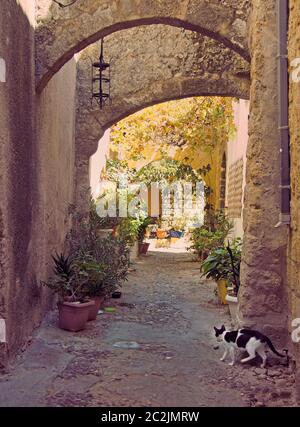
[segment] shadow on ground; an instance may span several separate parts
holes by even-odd
[[[199,273],[199,264],[193,261],[191,255],[178,248],[151,250],[149,254],[136,262],[129,280],[124,286],[122,300],[107,301],[106,306],[115,306],[116,312],[99,314],[97,321],[88,323],[87,330],[74,334],[57,329],[57,312],[50,313],[36,333],[30,346],[18,359],[8,374],[0,378],[0,406],[156,406],[160,407],[211,406],[268,406],[267,396],[277,406],[290,403],[291,394],[288,385],[294,380],[284,367],[277,366],[265,371],[249,366],[230,367],[219,361],[222,350],[217,348],[212,332],[213,325],[230,324],[227,308],[219,306],[214,295],[214,285],[202,279]],[[281,395],[275,386],[280,380],[285,382],[285,395]]]

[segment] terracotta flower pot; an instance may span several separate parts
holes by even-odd
[[[105,297],[103,296],[97,296],[91,298],[91,301],[94,301],[94,305],[91,306],[89,312],[88,321],[91,321],[96,319],[100,308],[104,301]]]
[[[143,243],[139,243],[139,254],[142,255],[146,255],[148,251],[150,244],[145,242],[141,242]]]
[[[59,314],[59,327],[62,329],[67,330],[72,332],[76,332],[85,329],[91,307],[96,303],[93,301],[89,301],[85,303],[64,302],[58,304]]]
[[[160,229],[158,229],[156,233],[157,234],[157,238],[159,239],[163,239],[167,238],[167,231]]]
[[[149,249],[150,245],[151,244],[146,242],[144,243],[143,254],[145,254],[146,255]]]

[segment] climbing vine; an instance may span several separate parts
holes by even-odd
[[[116,151],[121,151],[124,159],[136,161],[143,158],[143,151],[146,145],[165,157],[169,151],[171,146],[175,149],[189,148],[191,155],[200,147],[205,151],[211,152],[216,145],[223,142],[227,142],[235,130],[233,120],[232,99],[228,98],[214,97],[199,97],[175,101],[168,102],[147,108],[121,121],[113,127],[111,135],[112,145],[112,149]],[[187,164],[190,159],[186,159]]]

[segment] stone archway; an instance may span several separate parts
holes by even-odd
[[[120,30],[142,25],[161,24],[171,25],[196,31],[214,39],[241,55],[244,59],[249,60],[249,55],[247,39],[247,24],[250,8],[250,0],[230,0],[224,3],[217,0],[170,0],[166,1],[132,0],[110,2],[95,0],[79,0],[69,8],[61,8],[50,0],[39,0],[37,7],[36,47],[37,83],[38,92],[42,90],[53,75],[76,53],[103,37]]]
[[[163,25],[154,25],[147,27],[139,27],[124,31],[115,33],[107,38],[105,44],[105,51],[112,64],[112,105],[99,110],[99,105],[90,103],[91,91],[91,62],[99,56],[99,44],[95,44],[84,50],[78,64],[77,92],[78,102],[78,112],[76,120],[76,196],[77,204],[81,206],[81,195],[86,194],[81,190],[88,188],[88,172],[90,156],[97,150],[98,142],[105,130],[120,120],[146,107],[166,101],[196,96],[227,96],[248,99],[250,87],[249,77],[249,64],[237,54],[216,41],[197,33]],[[126,56],[134,54],[134,60],[128,61]]]
[[[13,353],[31,333],[32,329],[41,319],[49,300],[35,284],[42,274],[48,274],[48,259],[51,248],[44,230],[63,246],[64,232],[67,228],[64,215],[59,212],[65,209],[60,179],[68,167],[69,184],[64,191],[73,197],[74,157],[73,134],[74,76],[58,73],[41,96],[35,97],[33,88],[34,36],[36,44],[36,70],[38,89],[42,90],[50,79],[74,53],[101,37],[122,29],[138,26],[139,30],[150,30],[148,24],[168,23],[174,27],[194,29],[222,43],[217,47],[223,54],[237,52],[237,57],[248,60],[251,52],[251,105],[245,210],[245,239],[240,300],[240,316],[242,324],[286,336],[287,305],[286,256],[287,228],[275,228],[280,210],[280,158],[277,128],[278,105],[277,88],[277,75],[276,0],[123,0],[77,0],[74,6],[61,10],[52,0],[10,1],[6,0],[3,11],[7,29],[1,33],[7,64],[15,73],[8,73],[3,92],[6,109],[4,119],[4,150],[11,154],[9,160],[3,162],[5,178],[3,188],[9,202],[2,213],[1,228],[7,232],[3,265],[15,273],[15,259],[24,261],[20,273],[3,276],[1,308],[11,325],[10,349]],[[85,161],[94,150],[103,129],[137,108],[165,100],[193,95],[216,94],[241,96],[245,89],[249,93],[248,69],[227,68],[223,55],[203,49],[207,57],[199,55],[195,43],[189,42],[192,62],[196,68],[189,67],[182,73],[178,72],[178,66],[162,56],[166,46],[162,45],[157,57],[166,61],[161,75],[152,74],[142,87],[126,87],[115,100],[116,110],[101,115],[88,109],[89,97],[84,96],[84,74],[79,82],[83,95],[79,100],[78,109],[88,112],[77,119],[82,131],[77,134],[77,170],[87,172]],[[298,248],[297,219],[297,150],[295,126],[291,128],[293,145],[292,154],[294,172],[292,194],[292,226],[291,257],[296,257]],[[25,241],[19,231],[24,230],[21,209],[11,209],[16,201],[27,202],[26,216],[30,215],[33,208],[35,231],[27,227]],[[294,266],[289,280],[293,301],[293,317],[298,307],[298,271]],[[292,124],[296,123],[299,102],[292,86],[291,91]],[[11,49],[9,43],[13,41],[25,58],[21,67],[15,67],[15,49]],[[292,21],[291,26],[291,55],[297,55],[296,37],[292,37],[298,27]],[[22,100],[30,100],[22,110],[22,103],[14,102],[16,81],[20,82],[18,88]],[[50,145],[58,154],[62,146],[66,150],[52,159],[48,149]],[[64,95],[70,103],[68,114],[65,114]],[[290,5],[292,15],[297,15],[295,0]],[[248,32],[246,26],[250,5],[252,10]],[[17,235],[21,240],[21,245],[11,245]],[[144,56],[149,53],[149,44],[144,44]],[[136,48],[136,43],[133,38],[126,44]],[[24,161],[32,147],[33,153],[28,162]],[[33,3],[38,6],[35,23]],[[45,209],[51,204],[52,218]],[[247,32],[250,37],[250,50],[247,46]],[[14,309],[20,303],[24,311]],[[132,69],[126,68],[126,73],[130,75]],[[13,107],[17,107],[17,119]],[[45,177],[39,172],[44,169]],[[18,131],[23,138],[17,138]],[[40,259],[37,265],[37,253]],[[29,141],[24,145],[24,138]]]
[[[246,194],[245,199],[245,248],[242,272],[242,289],[240,299],[240,318],[243,325],[260,327],[268,332],[285,331],[286,312],[285,287],[286,232],[282,229],[274,230],[280,209],[278,188],[280,166],[277,133],[274,125],[277,121],[276,86],[276,37],[270,39],[270,34],[276,34],[276,23],[275,0],[254,0],[252,4],[252,13],[249,22],[251,47],[251,106]],[[237,52],[239,56],[249,59],[247,43],[247,25],[250,7],[250,1],[227,1],[226,6],[217,1],[158,2],[128,0],[125,7],[117,2],[110,5],[103,1],[89,0],[76,2],[75,7],[60,10],[52,5],[50,0],[41,0],[38,9],[38,22],[36,36],[38,89],[42,90],[50,78],[73,54],[99,38],[119,30],[140,25],[147,29],[149,24],[166,23],[173,26],[189,28],[207,35],[221,43],[223,53],[228,46],[230,52]],[[179,76],[180,84],[173,73],[169,79],[157,78],[153,86],[148,81],[142,91],[121,92],[124,100],[115,100],[115,117],[104,116],[85,108],[85,96],[81,96],[80,107],[90,112],[78,118],[78,125],[82,124],[82,134],[77,133],[77,170],[87,170],[87,157],[93,153],[102,131],[124,115],[134,112],[137,105],[141,108],[152,103],[185,96],[209,94],[242,96],[237,90],[241,83],[248,85],[249,70],[237,70],[233,73],[228,70],[223,74],[224,62],[218,72],[214,71],[193,77],[189,81],[183,76]],[[84,94],[83,73],[79,71],[80,87]],[[152,100],[145,101],[146,92],[151,90],[153,94]],[[263,295],[258,308],[257,301],[260,291]],[[143,51],[148,52],[149,47],[146,43]],[[267,267],[264,259],[271,259]],[[133,50],[137,47],[132,39]],[[258,270],[260,278],[258,285],[257,276]],[[268,118],[266,127],[264,115]],[[228,90],[235,86],[234,92]],[[98,127],[98,133],[92,135]],[[190,89],[195,83],[195,90]]]
[[[270,99],[276,100],[276,80],[274,72],[271,81],[266,70],[276,69],[276,39],[269,41],[270,30],[275,35],[275,12],[273,0],[267,5],[257,0],[253,13],[252,20],[266,19],[269,24],[261,32],[258,25],[252,28],[251,46],[253,58],[251,66],[252,80],[250,95],[251,106],[247,168],[247,179],[244,214],[245,222],[244,257],[242,263],[242,287],[239,299],[239,317],[241,326],[256,327],[272,335],[276,335],[281,338],[286,337],[286,321],[287,305],[285,296],[286,292],[286,247],[287,235],[284,229],[275,229],[280,209],[278,185],[280,172],[278,141],[275,123],[277,118],[277,106],[275,101],[270,106]],[[98,140],[104,130],[120,119],[146,106],[166,100],[181,98],[185,96],[208,95],[236,96],[243,98],[248,98],[250,84],[248,67],[235,68],[233,57],[235,53],[229,49],[231,65],[223,72],[226,67],[221,55],[211,55],[214,65],[209,74],[205,71],[201,75],[201,56],[196,55],[195,63],[199,65],[198,75],[180,75],[177,79],[174,72],[169,78],[151,78],[140,88],[120,88],[119,97],[115,98],[115,111],[108,109],[102,113],[85,106],[84,99],[87,94],[87,88],[84,84],[86,77],[83,66],[79,68],[79,86],[81,115],[78,119],[77,136],[77,183],[84,182],[88,169],[88,158],[96,149]],[[210,38],[208,43],[217,43],[222,53],[227,49]],[[129,42],[136,50],[136,40],[132,34]],[[144,43],[143,49],[149,51],[149,43]],[[123,76],[129,76],[130,72],[123,69]],[[268,119],[266,127],[264,120],[265,113]],[[203,53],[210,52],[207,45]],[[269,15],[272,9],[272,20]],[[97,127],[99,133],[94,133]],[[265,49],[269,42],[268,51]],[[174,63],[170,68],[174,70]],[[271,261],[266,264],[265,259]],[[143,40],[141,33],[139,37]]]

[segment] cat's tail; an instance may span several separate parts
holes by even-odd
[[[277,351],[271,341],[267,336],[265,341],[266,343],[269,347],[273,353],[282,358],[287,357],[288,353],[288,350],[284,349],[285,354],[282,354]]]

